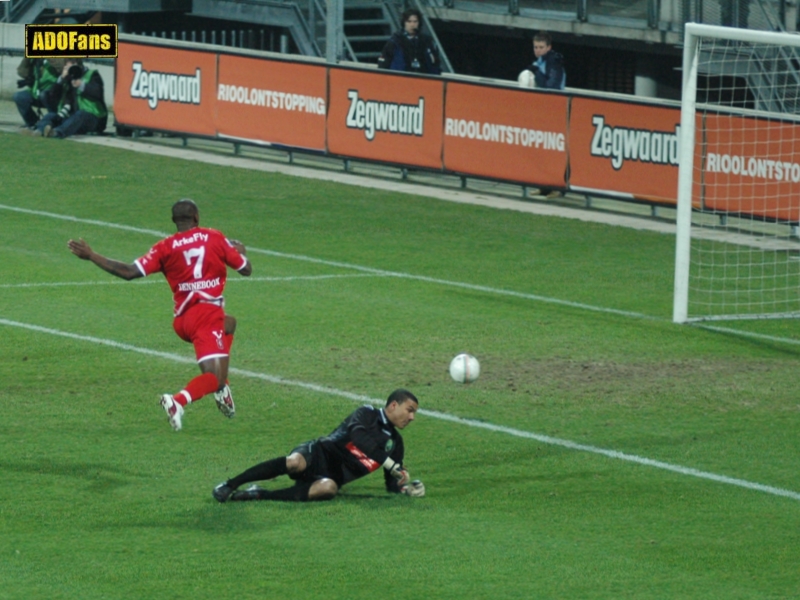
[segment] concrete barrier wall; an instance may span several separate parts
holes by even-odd
[[[9,100],[17,89],[16,82],[18,78],[16,71],[18,65],[21,59],[20,56],[8,56],[9,51],[15,51],[20,52],[24,51],[24,24],[10,24],[0,23],[0,66],[0,98]]]

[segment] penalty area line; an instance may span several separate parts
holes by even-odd
[[[248,252],[257,253],[269,256],[358,271],[364,273],[386,277],[392,277],[475,291],[492,295],[507,296],[595,312],[615,315],[631,318],[661,321],[661,318],[636,312],[604,307],[517,291],[437,278],[421,275],[387,270],[344,262],[324,259],[309,256],[253,247],[248,247]],[[106,227],[164,238],[172,234],[154,230],[55,213],[0,204],[0,209],[19,213],[93,225],[100,227]]]
[[[419,414],[439,420],[531,440],[568,449],[600,455],[610,458],[664,470],[687,476],[703,479],[800,501],[800,493],[793,491],[673,464],[612,450],[606,449],[509,427],[503,426],[426,409],[420,409]],[[196,364],[195,360],[191,358],[97,337],[71,333],[41,326],[0,318],[0,325],[8,326],[84,342],[92,343],[185,364]],[[230,368],[231,373],[276,384],[296,387],[322,394],[335,396],[364,404],[383,405],[383,400],[322,385],[236,368]]]
[[[464,289],[493,295],[506,296],[583,310],[657,322],[667,322],[665,318],[636,312],[604,307],[517,291],[400,272],[391,271],[360,265],[308,256],[265,249],[250,247],[249,251],[279,258],[301,261],[357,271],[370,275],[399,278]],[[19,213],[111,228],[165,238],[171,234],[154,230],[67,215],[0,204],[0,209]],[[701,325],[695,325],[701,329],[728,333],[751,338],[795,345],[800,344],[799,340],[761,334],[754,332]],[[233,277],[229,282],[238,281]]]

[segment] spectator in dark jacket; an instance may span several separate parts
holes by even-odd
[[[408,9],[402,15],[403,31],[395,32],[385,46],[378,60],[378,67],[382,69],[430,74],[441,74],[438,49],[432,39],[428,36],[420,33],[422,21],[420,11],[416,9]]]
[[[552,38],[548,32],[539,32],[533,38],[533,48],[536,59],[527,69],[533,72],[535,79],[535,88],[540,89],[554,89],[561,90],[565,89],[566,77],[562,55],[552,49]]]
[[[525,87],[534,87],[538,89],[550,89],[561,90],[565,89],[566,75],[563,64],[563,56],[552,49],[552,38],[548,32],[539,32],[533,38],[533,49],[536,60],[526,69],[534,74],[535,85],[528,85],[521,72],[518,82]],[[542,186],[539,190],[539,195],[552,199],[561,198],[562,192]]]

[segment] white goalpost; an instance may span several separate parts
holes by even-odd
[[[800,221],[800,35],[738,29],[687,23],[684,44],[673,322],[707,320],[800,317],[800,241],[797,234]]]

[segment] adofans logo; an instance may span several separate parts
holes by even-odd
[[[116,58],[118,53],[118,44],[117,25],[113,24],[89,25],[36,25],[26,24],[25,55],[29,58]]]

